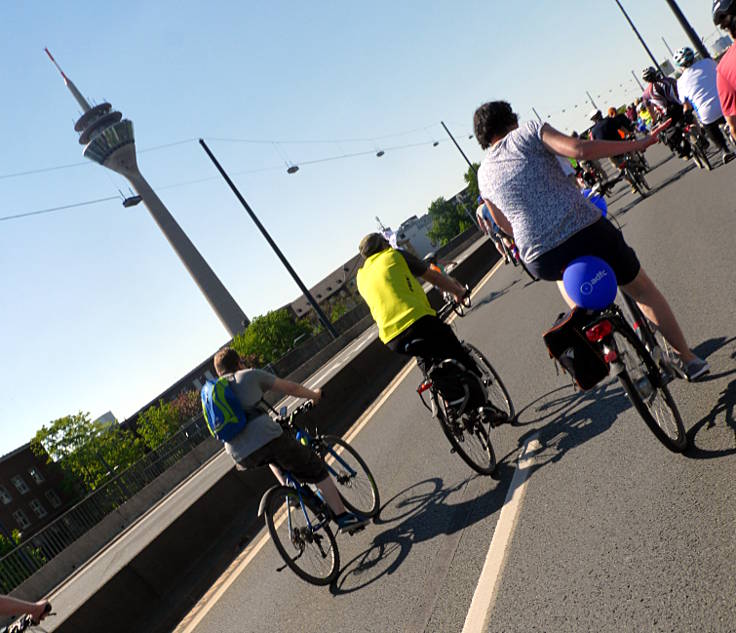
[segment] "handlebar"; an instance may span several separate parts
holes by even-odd
[[[471,308],[470,290],[466,284],[465,289],[465,293],[461,301],[459,302],[455,300],[454,296],[449,293],[442,293],[446,298],[445,302],[437,311],[437,316],[440,320],[444,320],[453,310],[460,316],[464,316],[464,313],[461,308]]]
[[[282,414],[274,418],[277,423],[283,426],[292,426],[293,419],[299,415],[313,408],[314,404],[312,400],[307,400],[286,415]]]

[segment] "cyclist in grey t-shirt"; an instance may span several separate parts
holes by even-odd
[[[253,468],[268,465],[282,485],[287,485],[282,471],[289,471],[299,482],[315,484],[333,513],[340,532],[352,532],[368,523],[369,519],[354,514],[347,511],[333,482],[323,462],[313,451],[299,443],[290,434],[284,434],[279,424],[272,420],[268,414],[259,408],[265,392],[272,390],[297,397],[312,399],[316,404],[322,397],[321,389],[312,390],[302,385],[276,377],[262,370],[247,368],[242,360],[234,349],[227,347],[216,352],[213,360],[216,373],[227,378],[235,395],[246,414],[248,421],[241,432],[225,444],[225,450],[235,461],[239,469]]]
[[[643,270],[633,250],[627,245],[622,236],[563,175],[557,162],[557,155],[584,161],[644,150],[657,142],[657,135],[668,126],[668,122],[652,131],[651,135],[640,140],[624,141],[584,140],[562,134],[547,124],[529,121],[520,126],[516,115],[506,101],[495,101],[481,105],[474,114],[475,135],[486,154],[477,173],[480,192],[496,222],[506,232],[513,235],[528,269],[539,278],[558,282],[561,293],[570,307],[574,305],[565,292],[561,281],[564,268],[575,258],[585,255],[599,256],[613,268],[621,289],[636,301],[647,318],[657,325],[664,336],[681,357],[688,379],[694,379],[708,371],[708,364],[692,352],[666,300]]]

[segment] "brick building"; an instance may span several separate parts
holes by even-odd
[[[0,458],[0,533],[8,536],[16,529],[25,534],[36,532],[55,518],[70,506],[73,499],[61,489],[62,475],[60,468],[55,463],[47,464],[45,457],[38,457],[30,450],[30,444],[26,444]]]

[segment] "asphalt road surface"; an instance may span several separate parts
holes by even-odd
[[[351,441],[371,466],[379,484],[383,507],[377,522],[353,537],[339,536],[342,572],[332,587],[311,587],[286,570],[268,537],[257,538],[176,631],[204,633],[291,632],[449,632],[478,630],[500,632],[736,631],[736,419],[736,338],[735,163],[706,172],[672,157],[659,145],[650,151],[652,195],[641,201],[621,184],[610,204],[645,268],[668,298],[694,350],[710,362],[711,374],[696,385],[678,381],[672,388],[693,445],[686,455],[671,454],[650,434],[614,380],[584,394],[574,391],[568,378],[557,374],[540,337],[564,306],[553,283],[529,283],[519,268],[502,267],[479,288],[470,314],[454,322],[458,335],[479,346],[500,372],[516,404],[520,426],[495,429],[492,438],[499,464],[497,479],[477,476],[449,451],[449,444],[416,395],[420,372],[412,366]],[[476,592],[493,539],[496,561]],[[468,616],[474,596],[485,616],[474,624]],[[523,471],[517,470],[518,455],[532,437],[539,443],[527,448]],[[519,472],[527,478],[513,496],[508,489],[520,482]]]

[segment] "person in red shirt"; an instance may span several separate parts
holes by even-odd
[[[732,138],[736,139],[736,47],[731,46],[721,59],[717,67],[717,88],[723,114],[729,126]],[[716,26],[728,32],[732,39],[736,39],[736,0],[714,0],[712,10],[713,20]]]

